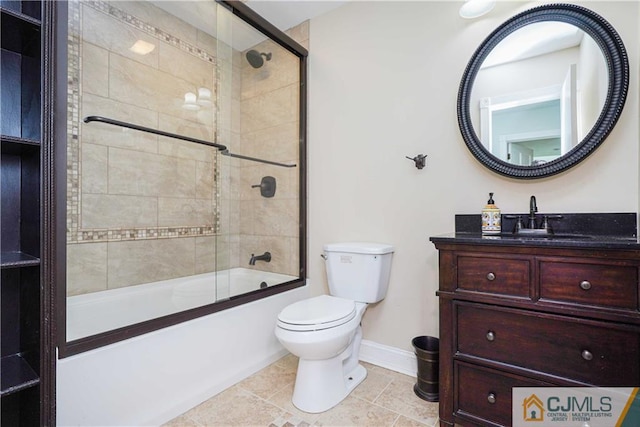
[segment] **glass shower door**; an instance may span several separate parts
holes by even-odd
[[[163,2],[83,1],[68,1],[68,82],[67,199],[67,332],[69,340],[77,339],[215,302],[228,297],[228,280],[216,277],[217,265],[224,262],[224,255],[219,254],[220,211],[219,148],[208,145],[216,142],[218,70],[215,2]]]

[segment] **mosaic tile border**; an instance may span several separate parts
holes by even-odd
[[[209,236],[216,235],[216,226],[199,226],[197,227],[166,227],[131,229],[105,229],[83,230],[79,231],[76,237],[77,243],[112,241],[142,240],[183,237],[204,236]]]
[[[79,146],[80,142],[79,135],[80,75],[80,21],[81,23],[79,0],[68,2],[68,35],[67,39],[68,57],[67,114],[67,146],[66,150],[67,158],[67,200],[66,204],[67,210],[67,242],[77,242],[74,231],[79,230],[80,180],[78,169],[79,165]]]
[[[97,0],[87,0],[82,3],[104,13],[122,22],[132,26],[158,39],[182,50],[190,53],[205,61],[216,64],[216,58],[204,50],[193,45],[159,28],[145,22],[136,17],[125,12],[117,8],[108,2]]]
[[[81,4],[89,6],[138,29],[214,65],[214,71],[219,75],[218,65],[215,57],[204,50],[190,44],[119,9],[105,1],[93,0],[85,1],[73,0],[68,2],[69,19],[67,44],[68,48],[67,128],[67,243],[80,243],[133,240],[143,240],[186,237],[209,236],[218,234],[220,229],[219,190],[215,193],[214,225],[107,229],[80,229],[81,203],[80,143],[81,139],[80,108],[82,89],[81,75],[82,39],[80,32],[81,25]],[[214,158],[214,182],[220,183],[220,173],[217,154]]]

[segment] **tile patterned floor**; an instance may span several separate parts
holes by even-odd
[[[438,403],[427,402],[417,397],[413,391],[415,378],[363,362],[368,372],[367,378],[341,403],[328,411],[318,414],[311,414],[303,412],[294,407],[291,401],[297,365],[297,357],[288,355],[250,377],[217,395],[169,422],[164,427],[258,426],[273,427],[348,426],[391,426],[396,427],[425,426],[432,427],[437,425]]]

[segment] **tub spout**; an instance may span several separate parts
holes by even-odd
[[[271,260],[271,254],[272,253],[268,252],[263,253],[265,254],[259,255],[252,254],[249,263],[249,265],[255,265],[256,261],[261,261],[270,262]]]

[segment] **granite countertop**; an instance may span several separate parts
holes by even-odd
[[[437,236],[430,237],[430,241],[437,243],[475,244],[486,245],[519,246],[558,247],[615,249],[640,249],[640,241],[637,236],[637,213],[609,213],[581,214],[561,214],[563,219],[553,222],[553,228],[554,234],[547,236],[518,235],[513,233],[514,225],[514,220],[510,220],[502,216],[502,227],[503,233],[499,235],[485,236],[481,234],[481,215],[456,215],[455,222],[455,232]],[[543,214],[536,216],[541,219]],[[527,214],[514,214],[524,216]]]
[[[511,234],[504,234],[492,236],[485,236],[478,232],[458,232],[442,235],[429,237],[431,242],[438,243],[477,244],[485,245],[524,246],[588,248],[617,249],[640,249],[640,240],[636,237],[613,236],[599,235],[576,235],[562,234],[546,237],[518,236]]]

